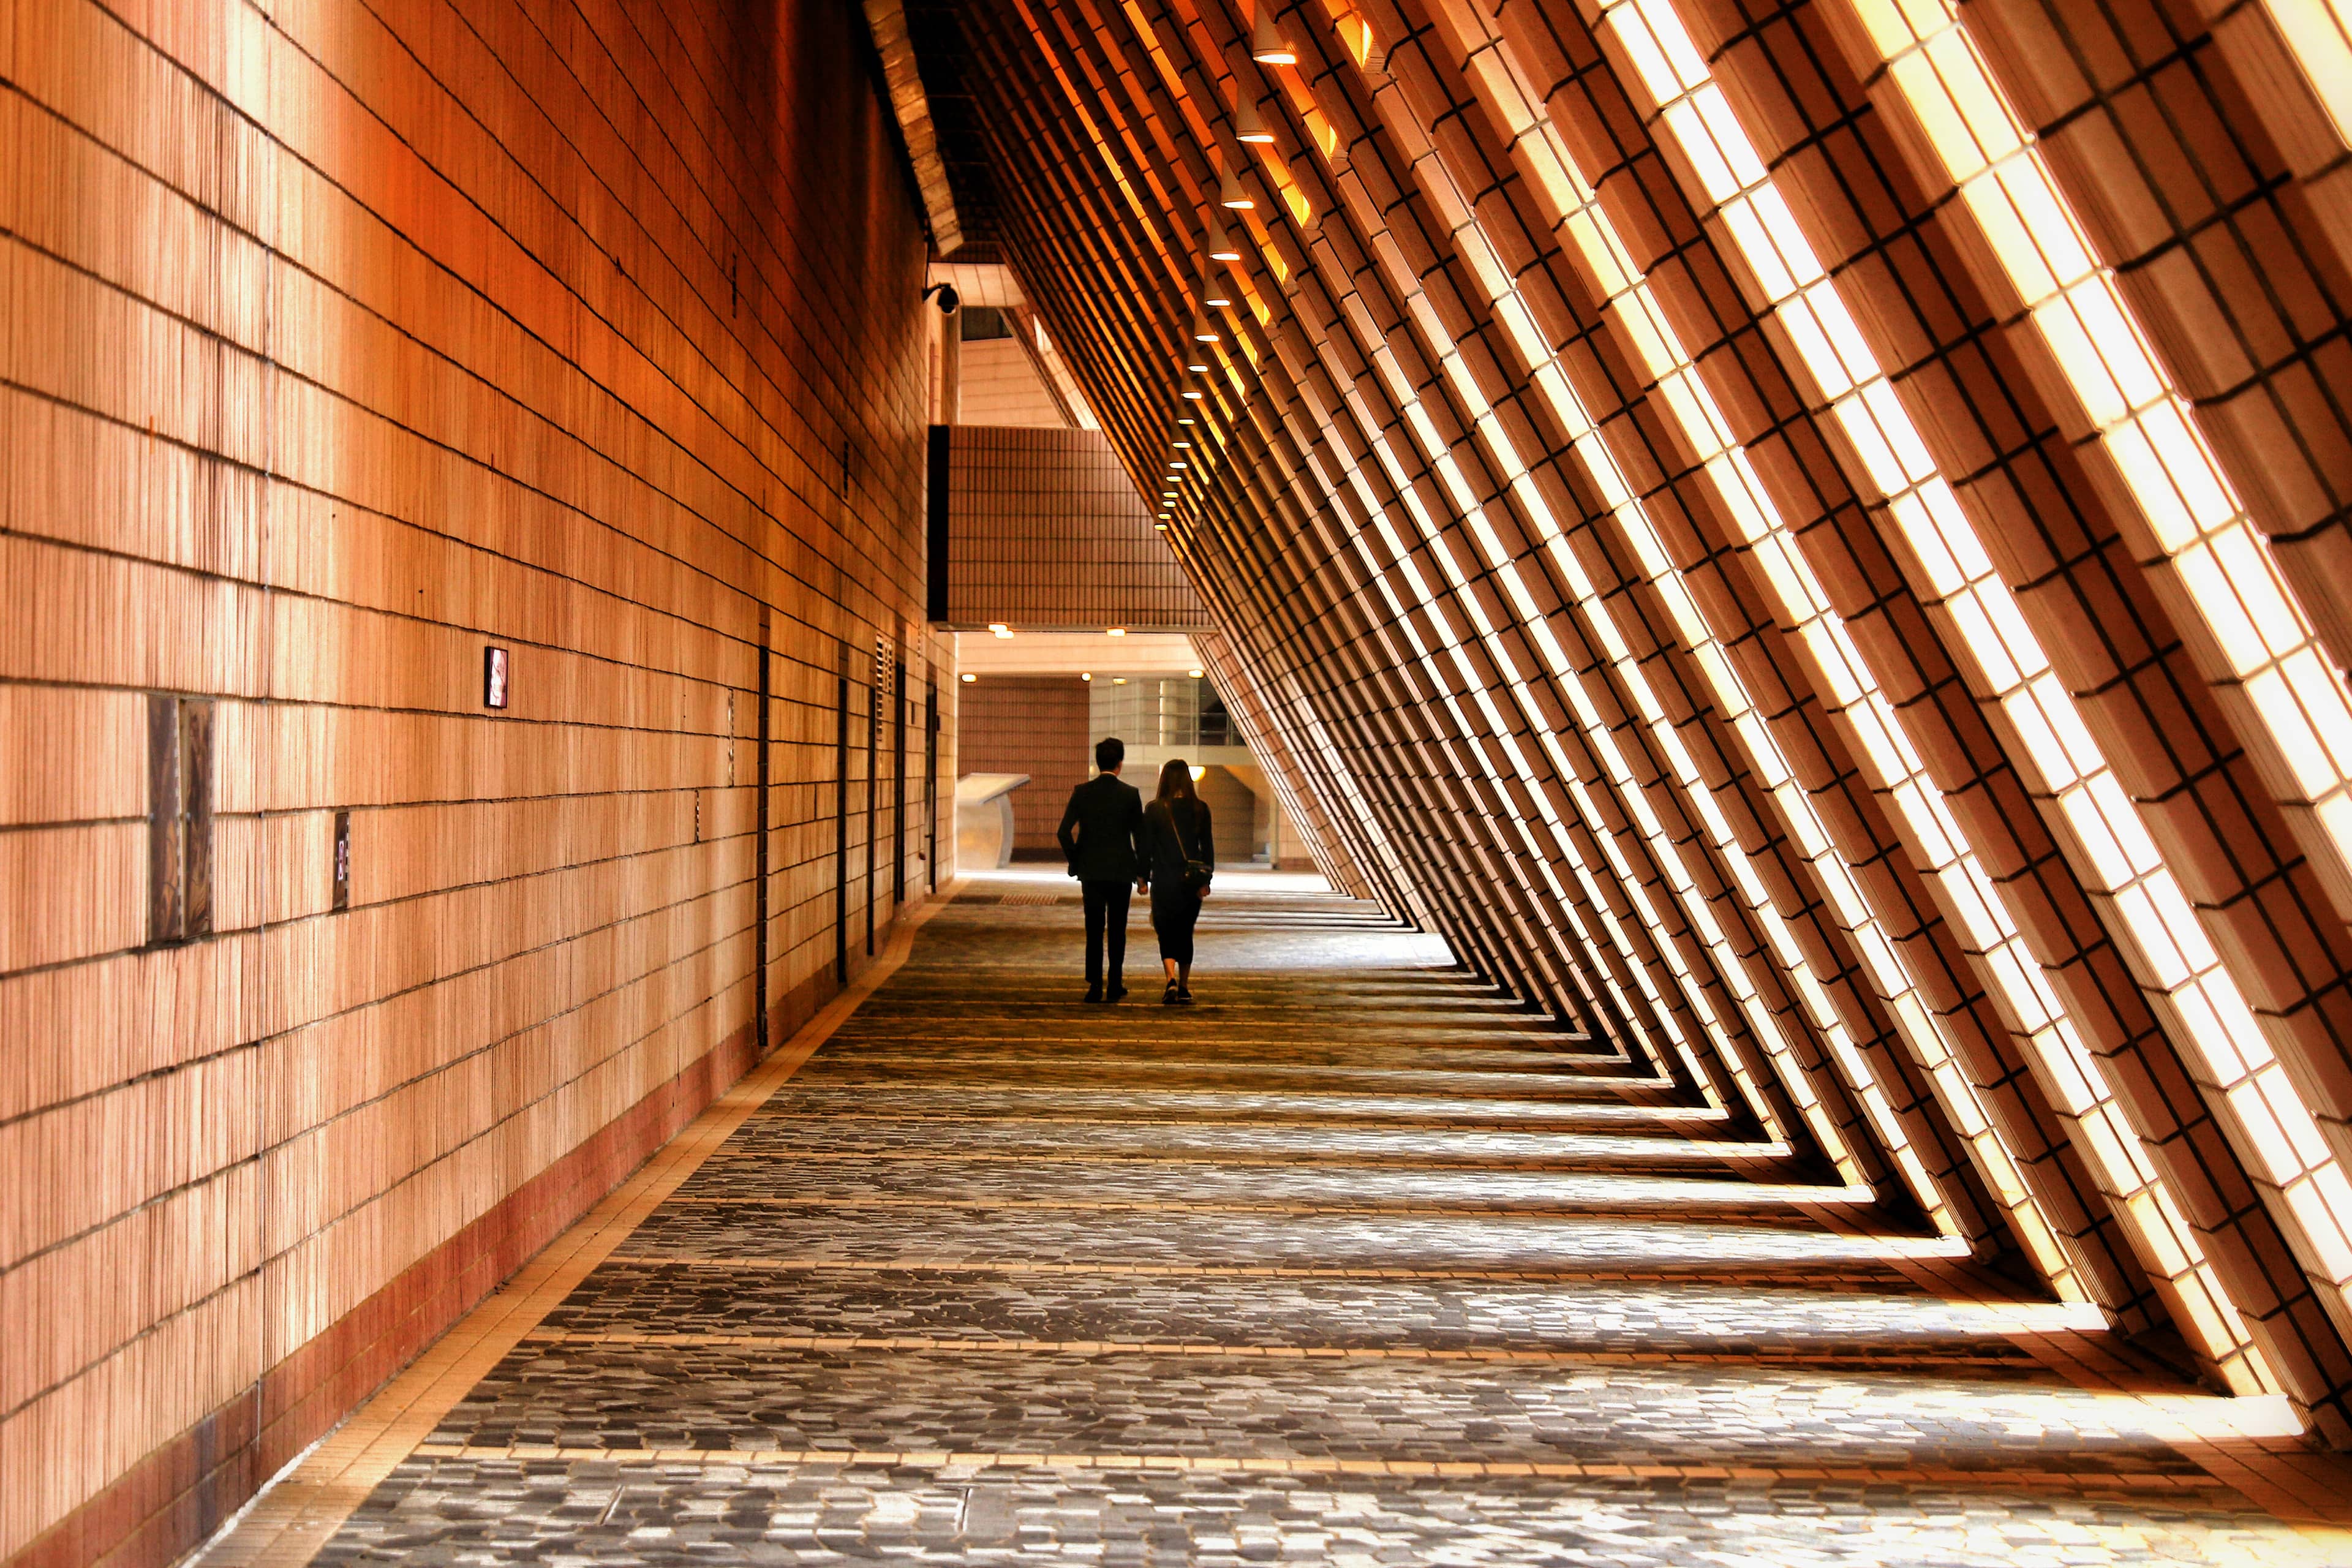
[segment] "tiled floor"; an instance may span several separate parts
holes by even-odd
[[[1715,1142],[1708,1121],[1444,970],[1443,951],[1339,899],[1233,879],[1203,919],[1198,1006],[1162,1009],[1148,979],[1117,1009],[1078,1003],[1076,904],[1002,903],[1036,885],[983,882],[930,921],[904,966],[631,1229],[565,1293],[553,1285],[486,1376],[442,1380],[459,1396],[315,1551],[326,1563],[998,1562],[1652,1564],[2352,1563],[2352,1537],[2315,1520],[2333,1468],[2284,1442],[2210,1437],[2232,1414],[2054,1307],[1975,1275],[1935,1239],[1875,1227],[1855,1194],[1801,1185],[1757,1151]]]

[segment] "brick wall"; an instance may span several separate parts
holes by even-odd
[[[1029,773],[1033,780],[1011,795],[1015,814],[1014,856],[1024,858],[1058,860],[1061,855],[1055,835],[1071,790],[1089,777],[1093,737],[1088,731],[1088,686],[1075,676],[986,676],[959,689],[962,705],[961,772]]]
[[[1045,387],[1020,342],[1010,337],[967,342],[961,344],[959,422],[977,426],[1067,428],[1068,421]]]
[[[950,433],[948,621],[968,630],[1000,622],[1037,629],[1093,629],[1114,625],[1183,631],[1207,624],[1202,602],[1153,524],[1153,515],[1118,455],[1097,431],[957,425]]]
[[[761,647],[771,649],[764,950],[774,1038],[834,989],[838,679],[850,673],[849,961],[865,962],[865,910],[892,917],[893,790],[866,784],[877,644],[909,667],[906,767],[921,770],[923,683],[940,668],[945,777],[954,774],[952,655],[922,628],[923,236],[852,7],[679,3],[634,13],[587,0],[555,26],[515,1],[180,6],[22,0],[0,9],[0,245],[10,297],[0,390],[0,1555],[37,1562],[169,1562],[752,1060],[759,995]],[[920,777],[908,781],[908,884],[923,888]],[[511,706],[484,707],[485,647],[509,654]],[[346,893],[332,874],[339,820],[349,824]]]
[[[1210,807],[1217,863],[1228,866],[1248,861],[1256,850],[1257,800],[1248,785],[1223,765],[1210,765],[1195,784],[1201,799]]]

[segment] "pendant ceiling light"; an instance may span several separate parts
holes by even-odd
[[[1231,263],[1242,260],[1242,253],[1229,236],[1225,226],[1220,219],[1213,216],[1208,224],[1208,254],[1213,261]]]
[[[1236,175],[1229,169],[1221,173],[1219,185],[1219,205],[1230,210],[1254,210],[1256,203],[1242,187]]]
[[[1236,136],[1241,142],[1255,145],[1273,145],[1276,138],[1254,102],[1244,101],[1239,105],[1236,114]]]
[[[1276,22],[1270,0],[1258,0],[1251,34],[1251,54],[1254,60],[1268,66],[1295,66],[1297,62],[1297,51],[1286,42]]]

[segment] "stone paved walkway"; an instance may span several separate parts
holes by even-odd
[[[2223,1407],[2084,1328],[2080,1311],[2021,1300],[1926,1236],[1886,1234],[1853,1194],[1807,1185],[1591,1047],[1543,1028],[1444,967],[1443,948],[1330,895],[1253,892],[1236,877],[1202,920],[1199,1006],[1162,1009],[1148,973],[1118,1009],[1078,1003],[1076,902],[1039,903],[1039,883],[982,882],[926,926],[908,963],[444,1417],[318,1552],[322,1563],[1005,1562],[1556,1564],[2352,1563],[2352,1535],[2273,1520],[2213,1471],[2257,1492],[2277,1445],[2197,1438]]]

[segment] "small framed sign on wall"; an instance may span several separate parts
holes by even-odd
[[[508,649],[494,646],[485,647],[483,699],[485,708],[502,710],[508,707],[510,689],[509,658]]]

